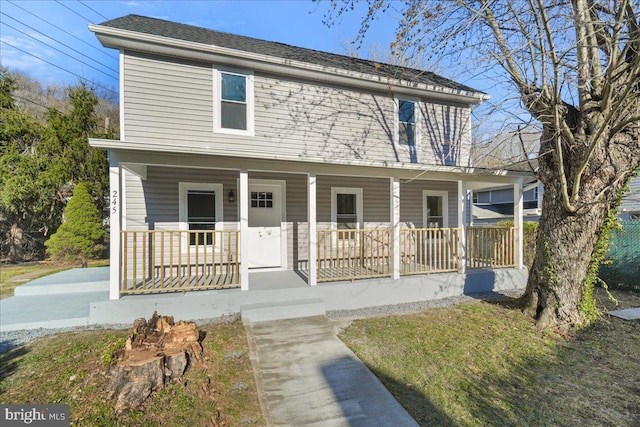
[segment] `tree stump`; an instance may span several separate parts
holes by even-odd
[[[199,332],[194,322],[179,321],[176,325],[172,316],[159,316],[156,311],[148,321],[143,318],[136,320],[130,329],[130,333],[116,365],[110,372],[110,383],[108,389],[109,397],[114,400],[114,406],[116,413],[121,414],[141,406],[152,394],[166,383],[181,377],[190,364],[198,364],[202,362],[202,348],[199,342]]]

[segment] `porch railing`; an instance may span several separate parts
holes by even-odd
[[[457,228],[423,228],[419,229],[402,229],[400,233],[400,275],[424,274],[440,272],[460,271],[460,236],[461,230]]]
[[[484,268],[489,268],[512,267],[516,265],[515,248],[515,227],[483,226],[485,227],[467,227],[466,232],[467,258],[467,268],[473,269]]]
[[[386,277],[391,276],[390,253],[391,229],[373,229],[345,230],[327,229],[317,231],[317,259],[318,282],[361,279],[366,278]]]
[[[196,231],[176,230],[122,230],[121,234],[122,248],[122,276],[120,293],[124,294],[203,289],[217,289],[239,287],[239,231],[235,230]]]

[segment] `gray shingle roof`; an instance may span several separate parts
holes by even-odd
[[[159,36],[211,45],[254,53],[263,54],[288,60],[293,60],[313,64],[326,66],[378,76],[395,78],[430,85],[438,86],[459,91],[465,91],[481,94],[483,93],[428,71],[397,66],[341,55],[293,46],[285,44],[237,35],[169,21],[135,15],[129,15],[107,21],[99,25]]]

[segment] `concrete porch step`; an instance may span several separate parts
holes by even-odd
[[[240,309],[242,319],[244,324],[278,320],[291,319],[318,316],[324,316],[326,312],[323,301],[317,297],[310,299],[297,299],[264,303],[241,304]]]

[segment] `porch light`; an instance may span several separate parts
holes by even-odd
[[[230,190],[228,194],[228,201],[231,202],[235,202],[235,194],[233,190]]]

